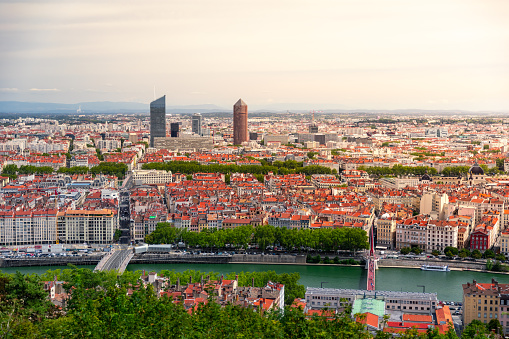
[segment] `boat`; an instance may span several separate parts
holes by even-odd
[[[450,271],[449,267],[448,266],[432,265],[422,265],[421,268],[421,270],[426,271],[439,271],[446,272]]]

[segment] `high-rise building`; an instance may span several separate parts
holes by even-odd
[[[246,103],[239,99],[233,108],[233,123],[234,145],[240,145],[244,142],[249,141],[248,128],[248,107]]]
[[[170,126],[171,134],[169,135],[173,138],[177,138],[179,135],[179,123],[171,123]]]
[[[154,137],[166,137],[166,121],[165,100],[165,96],[162,97],[150,103],[150,147],[154,147]]]
[[[201,136],[202,134],[202,115],[199,113],[194,113],[192,117],[192,131],[193,133]]]
[[[318,133],[318,126],[314,124],[313,124],[309,126],[309,133],[313,134]]]

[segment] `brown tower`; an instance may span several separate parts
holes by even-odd
[[[248,128],[248,108],[246,103],[239,99],[233,108],[233,125],[234,145],[240,145],[244,142],[249,141]]]

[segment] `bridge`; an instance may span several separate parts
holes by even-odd
[[[368,271],[367,280],[367,291],[375,291],[375,272],[377,268],[377,263],[378,259],[376,257],[376,253],[374,249],[375,248],[374,241],[374,221],[370,230],[369,238],[370,246],[369,254],[366,261],[366,267]]]
[[[133,249],[128,247],[120,247],[122,248],[112,250],[109,254],[102,258],[93,271],[101,271],[116,270],[120,275],[124,272],[128,264],[134,255]]]

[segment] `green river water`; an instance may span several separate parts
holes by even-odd
[[[158,272],[165,269],[181,272],[187,270],[198,270],[206,273],[211,271],[226,274],[232,272],[247,272],[272,270],[278,273],[290,273],[297,272],[301,275],[300,283],[305,286],[320,287],[323,281],[323,287],[334,288],[366,289],[366,283],[367,271],[359,267],[320,266],[310,265],[220,264],[132,264],[127,266],[128,271],[144,270]],[[422,292],[423,288],[416,285],[424,285],[426,292],[436,292],[440,300],[449,301],[462,301],[462,284],[476,280],[480,282],[490,282],[493,277],[501,283],[509,283],[509,275],[489,273],[455,271],[445,272],[422,271],[418,269],[392,268],[380,268],[376,273],[376,290],[383,290]],[[13,273],[17,271],[24,273],[43,273],[50,269],[66,268],[66,266],[36,266],[32,267],[2,268],[3,272]],[[93,266],[77,266],[93,269]]]

